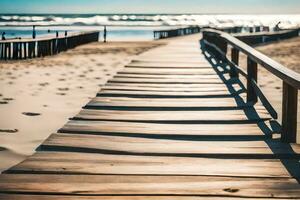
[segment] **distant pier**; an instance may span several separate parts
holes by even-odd
[[[54,55],[80,45],[99,41],[99,32],[85,32],[81,33],[71,34],[67,36],[61,37],[50,38],[30,39],[22,39],[4,40],[0,41],[0,60],[14,60],[27,59],[52,55]]]

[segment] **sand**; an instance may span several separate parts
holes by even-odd
[[[78,47],[55,56],[19,61],[0,62],[0,162],[0,172],[20,162],[33,153],[36,148],[51,134],[55,132],[67,122],[69,117],[71,117],[78,113],[82,106],[86,104],[89,100],[94,97],[101,87],[113,75],[136,55],[156,46],[161,43],[155,42],[115,42],[113,43],[94,43]]]

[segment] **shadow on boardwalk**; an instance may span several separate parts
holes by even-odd
[[[258,126],[267,137],[264,140],[274,154],[274,157],[278,157],[291,175],[293,177],[300,183],[300,178],[299,174],[300,166],[299,160],[299,155],[295,152],[290,144],[285,144],[280,142],[280,139],[272,139],[272,134],[280,134],[281,126],[277,121],[271,120],[269,125],[266,124],[266,122],[262,122],[258,123]],[[229,68],[230,68],[229,64],[225,62],[219,61],[211,54],[202,48],[202,51],[205,57],[215,70],[224,83],[227,87],[231,94],[233,94],[237,92],[232,84],[237,84],[241,87],[243,92],[247,90],[242,82],[238,78],[228,79],[223,75],[229,73]],[[250,107],[250,109],[246,109],[245,112],[246,116],[250,119],[257,117],[259,117],[254,107]],[[238,95],[234,95],[236,101],[238,105],[242,105],[246,103],[243,98]],[[283,149],[290,155],[288,156],[280,156]],[[241,140],[236,140],[230,137],[231,141],[239,141]],[[256,137],[257,140],[262,140],[262,138]],[[262,156],[266,159],[268,157]],[[238,136],[239,139],[242,136]],[[222,71],[219,70],[222,69]],[[259,158],[254,158],[257,159]]]

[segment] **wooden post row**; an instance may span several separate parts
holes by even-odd
[[[235,48],[232,48],[231,51],[231,60],[234,64],[238,66],[239,64],[239,50]],[[231,67],[230,72],[230,77],[232,78],[236,78],[238,77],[238,73],[236,71],[234,67]]]
[[[254,88],[252,84],[252,80],[255,80],[253,81],[257,82],[257,63],[252,60],[252,59],[248,57],[247,60],[247,75],[248,73],[247,82],[247,102],[251,102],[255,104],[257,101],[258,100],[257,95]]]
[[[292,86],[285,82],[283,82],[282,109],[282,133],[281,138],[282,142],[293,143],[297,142],[296,141],[297,135],[297,113],[298,93],[298,89]]]

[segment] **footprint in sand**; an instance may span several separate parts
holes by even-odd
[[[18,132],[18,129],[0,129],[0,132],[3,133],[14,133]]]
[[[70,89],[66,87],[67,88],[58,88],[59,91],[68,91]]]
[[[44,87],[50,84],[47,82],[43,82],[45,83],[39,83],[40,86]]]
[[[57,95],[64,96],[66,95],[66,93],[60,92],[61,93],[56,93]]]
[[[8,102],[6,101],[0,101],[0,104],[8,104]]]
[[[104,64],[102,63],[98,63],[97,66],[104,66]]]
[[[57,80],[59,81],[65,81],[67,79],[62,78],[60,79]]]
[[[8,149],[1,147],[0,146],[0,151],[4,151]]]
[[[12,98],[3,98],[4,101],[11,101],[15,99]]]
[[[86,76],[84,74],[80,74],[82,75],[80,75],[78,76],[82,78]]]
[[[275,88],[275,89],[280,90],[282,88],[278,86],[276,87]]]
[[[28,116],[37,116],[42,115],[40,113],[28,112],[24,112],[21,114]]]

